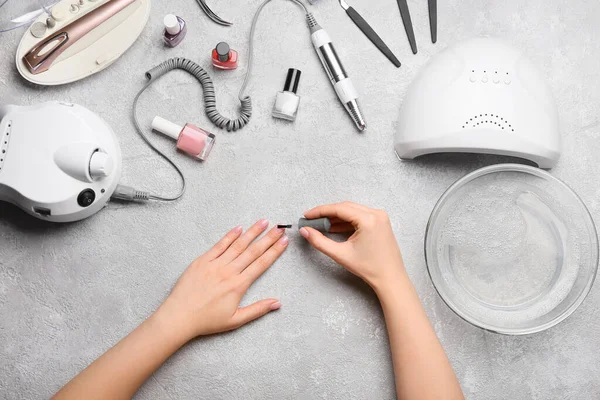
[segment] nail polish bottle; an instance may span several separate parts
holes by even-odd
[[[300,97],[296,94],[301,74],[301,71],[296,69],[290,68],[288,72],[283,91],[277,93],[275,102],[272,113],[273,117],[291,121],[295,121],[297,114],[300,101]]]
[[[214,67],[225,70],[232,70],[237,68],[238,64],[238,55],[237,51],[230,49],[230,46],[225,42],[221,42],[216,45],[212,52],[212,62]]]
[[[214,144],[215,136],[211,133],[203,130],[191,124],[187,124],[183,127],[173,123],[156,115],[152,122],[152,128],[157,131],[173,139],[177,140],[177,148],[182,151],[187,153],[196,158],[204,161],[208,156]]]
[[[185,36],[187,32],[187,28],[186,24],[184,20],[178,16],[171,14],[169,14],[164,17],[164,26],[165,26],[163,39],[166,45],[170,47],[174,47],[181,43]]]

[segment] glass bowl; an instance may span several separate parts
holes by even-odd
[[[565,319],[577,309],[591,289],[598,267],[598,238],[591,215],[579,197],[564,183],[543,170],[518,164],[502,164],[483,168],[468,174],[450,187],[439,200],[432,212],[427,228],[425,242],[425,253],[428,270],[433,283],[440,296],[453,311],[471,324],[493,332],[512,335],[530,334],[550,328]]]

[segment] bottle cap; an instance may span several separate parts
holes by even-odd
[[[177,16],[176,16],[172,14],[167,14],[164,18],[163,22],[166,30],[169,34],[174,35],[178,34],[181,30],[181,29]]]
[[[152,126],[153,130],[157,131],[176,140],[178,140],[181,132],[184,128],[163,118],[156,116],[152,122]]]
[[[220,61],[225,62],[229,60],[230,46],[225,42],[221,42],[217,44],[215,49],[216,49],[217,54]]]
[[[290,68],[287,75],[284,87],[284,91],[290,91],[296,94],[298,87],[301,74],[301,71],[296,69]]]

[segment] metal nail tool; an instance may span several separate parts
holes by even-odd
[[[432,43],[436,43],[437,39],[437,0],[428,0],[429,16],[430,23],[430,27]]]
[[[196,0],[200,7],[211,20],[218,24],[225,26],[230,26],[234,24],[232,23],[224,20],[211,10],[204,0]]]
[[[352,20],[367,37],[396,67],[402,66],[400,62],[380,37],[366,21],[354,8],[350,6],[343,0],[339,0],[341,7],[345,10],[347,14]]]
[[[398,5],[403,22],[408,39],[412,50],[413,54],[417,54],[417,48],[416,41],[411,20],[410,14],[406,0],[397,0]]]

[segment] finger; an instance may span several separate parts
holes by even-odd
[[[337,217],[330,217],[329,219],[331,224],[334,225],[334,224],[346,222],[347,221],[344,221]]]
[[[304,213],[305,218],[310,219],[315,219],[323,217],[338,218],[343,221],[353,223],[358,223],[358,220],[361,214],[366,212],[365,210],[355,207],[354,203],[346,202],[342,203],[332,204],[319,206]]]
[[[331,233],[336,233],[353,232],[355,231],[355,227],[350,223],[338,223],[332,225],[329,231]]]
[[[336,242],[326,237],[321,233],[314,229],[305,227],[300,229],[300,233],[313,247],[331,258],[335,261],[341,264],[345,250],[345,242],[343,243]]]
[[[261,317],[272,311],[279,309],[281,307],[281,303],[276,299],[266,299],[257,302],[245,307],[239,308],[235,313],[232,318],[232,323],[234,328],[237,328]]]
[[[228,264],[236,258],[243,252],[247,249],[250,244],[267,228],[269,224],[268,220],[262,219],[254,224],[254,225],[234,241],[219,259],[221,261],[225,264]]]
[[[288,246],[289,240],[287,236],[283,236],[273,245],[242,272],[242,276],[243,276],[248,288],[257,279],[275,262]]]
[[[209,261],[211,261],[221,256],[240,235],[243,229],[242,226],[237,226],[230,231],[204,255]]]
[[[250,245],[246,251],[245,251],[238,257],[229,264],[236,272],[240,273],[260,257],[283,236],[285,230],[274,227],[263,237]]]

